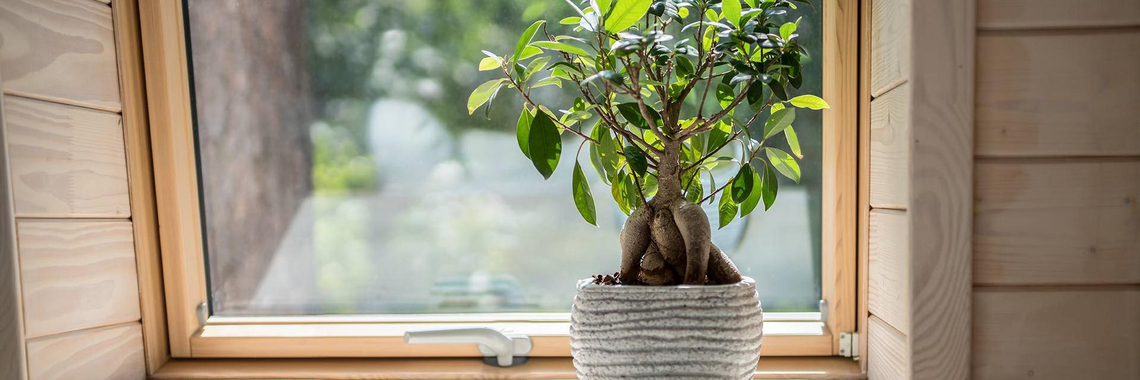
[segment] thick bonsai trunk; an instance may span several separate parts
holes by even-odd
[[[724,253],[711,242],[711,227],[706,214],[699,206],[684,199],[680,178],[680,143],[671,142],[666,144],[658,166],[658,192],[654,198],[631,214],[621,232],[622,259],[620,277],[624,284],[639,283],[649,285],[668,285],[683,284],[692,285],[736,283],[742,280],[738,270]]]

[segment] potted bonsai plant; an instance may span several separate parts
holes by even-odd
[[[479,69],[501,71],[502,77],[479,85],[469,97],[468,111],[490,106],[503,87],[520,93],[523,105],[516,129],[520,149],[546,179],[552,175],[562,154],[562,134],[572,134],[583,140],[577,149],[572,181],[574,203],[586,222],[596,224],[597,214],[587,178],[577,158],[588,144],[589,161],[606,184],[619,208],[629,216],[620,233],[621,263],[617,274],[580,281],[572,314],[571,340],[575,366],[580,378],[698,375],[725,378],[750,378],[759,357],[763,320],[753,280],[742,277],[728,256],[711,241],[711,224],[700,204],[716,201],[720,228],[760,206],[771,207],[778,192],[777,174],[799,182],[801,150],[792,126],[797,108],[824,109],[828,103],[813,94],[794,94],[804,79],[800,60],[807,53],[797,40],[798,20],[788,20],[787,11],[808,3],[802,0],[680,0],[566,0],[573,13],[557,22],[574,27],[575,35],[551,35],[542,19],[523,31],[513,52],[501,55],[486,51]],[[579,96],[573,104],[557,107],[536,102],[531,92],[545,86],[571,86]],[[736,165],[736,174],[718,187],[710,171],[717,165]],[[770,145],[779,137],[786,141],[789,152]],[[739,144],[738,157],[725,147]]]

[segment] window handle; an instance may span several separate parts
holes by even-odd
[[[408,331],[404,333],[404,342],[410,344],[441,344],[472,343],[477,344],[483,355],[496,357],[498,366],[507,367],[515,364],[515,357],[525,358],[525,355],[531,351],[532,345],[529,337],[523,334],[515,334],[485,327],[473,328],[446,329],[430,330]]]

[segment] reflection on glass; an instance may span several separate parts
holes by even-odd
[[[624,218],[606,191],[595,191],[599,228],[581,221],[570,196],[573,155],[566,154],[552,178],[544,181],[519,151],[513,132],[520,104],[515,94],[502,91],[489,118],[466,115],[466,94],[494,74],[476,71],[482,46],[502,52],[513,49],[516,34],[538,18],[556,19],[570,11],[563,0],[273,1],[189,0],[189,31],[211,306],[216,315],[266,315],[511,312],[567,312],[577,279],[616,270],[619,261],[617,235]],[[766,311],[817,311],[820,297],[820,114],[802,111],[796,122],[806,157],[800,186],[782,179],[780,198],[774,207],[714,232],[714,241],[731,255],[744,274],[756,278]],[[814,59],[804,66],[813,72],[801,92],[820,94],[820,12],[807,12],[799,30]],[[545,103],[572,104],[573,92],[549,86],[535,94]],[[588,168],[594,189],[608,188]],[[721,184],[734,173],[729,169],[714,173]],[[578,146],[571,135],[564,146]]]

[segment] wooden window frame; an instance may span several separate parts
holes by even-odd
[[[305,358],[332,357],[477,357],[482,355],[471,345],[407,345],[402,342],[402,332],[414,328],[472,325],[506,327],[531,335],[534,345],[531,357],[569,357],[568,317],[545,314],[472,314],[459,317],[436,315],[399,316],[223,317],[207,315],[207,290],[189,76],[182,0],[138,1],[138,18],[146,83],[143,103],[148,113],[157,218],[149,228],[158,229],[163,292],[153,296],[155,305],[165,302],[169,355],[174,358]],[[822,291],[827,308],[819,313],[771,313],[767,316],[763,356],[839,356],[839,335],[856,331],[856,280],[859,80],[859,0],[823,0],[823,95],[832,108],[823,112]],[[819,315],[828,316],[821,323]]]

